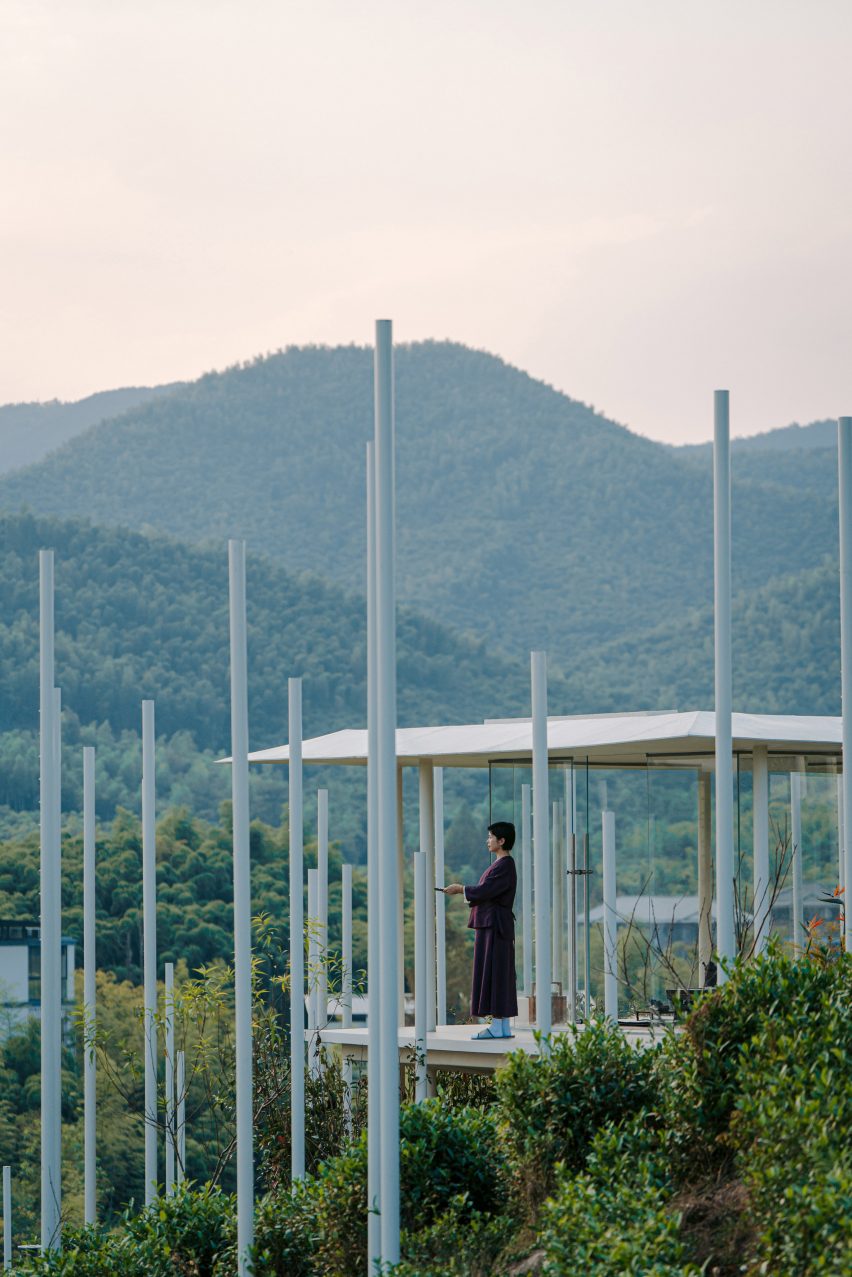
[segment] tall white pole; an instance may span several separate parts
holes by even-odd
[[[96,1159],[96,1053],[94,1043],[96,1028],[96,837],[95,814],[95,748],[83,747],[83,917],[84,973],[84,1222],[88,1225],[96,1224],[97,1214]]]
[[[522,921],[523,943],[523,992],[528,998],[532,991],[533,951],[532,901],[532,877],[531,854],[532,848],[531,825],[531,786],[525,783],[522,787],[521,817],[522,881]]]
[[[2,1172],[3,1202],[3,1262],[4,1270],[9,1271],[12,1266],[12,1216],[11,1193],[11,1169],[10,1165],[4,1165]]]
[[[381,1041],[381,935],[380,874],[378,844],[378,800],[377,671],[375,527],[375,469],[372,443],[368,443],[366,484],[367,504],[367,612],[368,760],[367,808],[368,844],[368,1274],[373,1274],[381,1256]]]
[[[324,1029],[328,1023],[328,872],[329,845],[328,820],[328,790],[319,788],[317,795],[317,815],[318,833],[316,941],[317,951],[317,1028]]]
[[[561,865],[563,849],[562,840],[561,814],[562,810],[561,804],[558,800],[551,803],[551,851],[552,931],[551,935],[552,961],[552,979],[562,984],[562,897],[561,893],[562,881]]]
[[[289,857],[291,1016],[291,1179],[305,1178],[305,1073],[304,1006],[305,986],[303,866],[302,694],[301,678],[290,678],[288,682],[289,718]]]
[[[617,946],[617,911],[615,813],[606,809],[602,814],[603,860],[604,951],[604,991],[605,1015],[617,1023],[618,1017]]]
[[[415,962],[415,1098],[418,1103],[426,1099],[428,1094],[426,1061],[427,1055],[427,979],[428,953],[427,934],[428,930],[426,900],[429,887],[428,861],[424,852],[415,852],[414,859]]]
[[[845,899],[845,861],[844,857],[845,839],[845,825],[843,805],[843,778],[840,774],[836,779],[837,824],[838,836],[838,884],[843,892]]]
[[[341,916],[341,999],[342,1027],[346,1029],[352,1027],[353,967],[352,921],[352,865],[342,864]],[[345,1054],[343,1062],[344,1099],[347,1134],[352,1135],[352,1112],[351,1101],[352,1079],[352,1057]]]
[[[533,840],[535,893],[535,935],[536,1027],[545,1037],[551,1033],[551,916],[549,846],[549,792],[547,726],[547,664],[545,651],[531,652],[532,754]],[[542,1051],[546,1054],[550,1046],[543,1040]]]
[[[142,705],[143,762],[142,785],[143,938],[144,1029],[145,1037],[144,1097],[145,1117],[145,1205],[152,1204],[158,1193],[157,1064],[157,1028],[156,885],[156,851],[155,738],[154,700],[143,700]]]
[[[772,894],[769,873],[769,820],[768,797],[768,761],[767,746],[755,745],[753,751],[753,930],[755,954],[763,953],[769,937],[771,902]]]
[[[801,813],[802,791],[802,775],[798,772],[792,772],[790,776],[791,828],[791,868],[792,890],[791,925],[791,939],[795,948],[800,948],[802,944],[803,885],[802,864],[802,828]]]
[[[176,1171],[175,1089],[175,1018],[174,995],[174,963],[165,963],[164,995],[165,1029],[165,1099],[166,1121],[165,1154],[165,1188],[167,1197],[173,1196],[175,1191]],[[239,1047],[239,1037],[237,1037],[237,1050]]]
[[[254,1239],[253,1084],[250,823],[248,756],[249,748],[248,725],[246,585],[246,547],[244,541],[232,539],[228,543],[231,700],[231,752],[235,976],[237,1235],[238,1275],[244,1277],[250,1272],[248,1254]],[[174,1134],[174,1107],[168,1129]],[[174,1069],[174,1043],[170,1055]]]
[[[177,1093],[176,1116],[177,1144],[177,1171],[176,1176],[178,1187],[184,1182],[186,1171],[186,1142],[185,1105],[186,1101],[185,1090],[185,1054],[183,1050],[178,1050],[176,1056],[176,1085]]]
[[[574,773],[572,768],[565,768],[565,806],[566,810],[565,833],[567,848],[566,911],[568,920],[566,961],[568,992],[567,1010],[569,1023],[575,1023],[577,1018],[576,1007],[577,975],[576,914],[577,910],[576,839],[576,802]]]
[[[422,974],[425,978],[426,1008],[426,1032],[434,1032],[437,1024],[436,991],[435,899],[437,893],[433,889],[435,878],[435,822],[434,799],[434,768],[431,760],[419,760],[419,820],[420,850],[426,857],[427,889],[424,896],[425,925],[426,929],[426,956]],[[420,969],[415,965],[416,981],[421,979]]]
[[[308,887],[307,944],[308,958],[307,981],[307,1010],[309,1039],[308,1054],[308,1068],[311,1077],[316,1077],[319,1073],[316,1034],[318,1026],[318,953],[317,930],[318,873],[316,869],[307,869]]]
[[[840,560],[841,679],[843,773],[842,777],[843,809],[845,815],[844,866],[844,883],[847,889],[844,902],[846,953],[852,952],[852,903],[847,897],[852,885],[852,838],[849,834],[852,809],[852,416],[839,418],[838,434]]]
[[[39,554],[40,590],[40,871],[41,905],[40,932],[41,1000],[41,1242],[44,1251],[61,1245],[61,872],[59,780],[56,774],[56,705],[54,693],[54,558],[52,550],[41,550]]]
[[[377,669],[377,734],[378,826],[380,881],[382,989],[381,1048],[383,1078],[381,1132],[381,1243],[383,1264],[390,1265],[400,1262],[399,1118],[397,992],[399,985],[398,930],[401,884],[398,871],[397,848],[396,673],[394,407],[392,326],[389,320],[379,320],[376,325],[375,376],[375,478]]]
[[[435,892],[436,928],[436,1024],[444,1025],[447,1021],[446,992],[446,899],[442,892]],[[445,875],[443,775],[443,768],[434,768],[433,774],[434,792],[435,870],[435,886],[443,887]]]
[[[736,953],[734,902],[732,720],[731,592],[731,483],[728,391],[715,391],[714,410],[714,595],[716,771],[716,850],[717,948],[720,958],[732,960]],[[726,977],[721,965],[717,976],[721,983]]]

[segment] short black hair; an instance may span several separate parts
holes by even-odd
[[[502,840],[504,844],[504,848],[508,851],[512,849],[514,845],[516,837],[516,832],[515,827],[511,822],[499,821],[488,826],[488,832],[494,835],[498,840]]]

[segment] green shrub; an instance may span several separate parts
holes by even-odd
[[[549,1054],[539,1057],[515,1050],[497,1076],[497,1113],[502,1142],[512,1163],[516,1186],[532,1208],[552,1189],[555,1164],[561,1161],[570,1171],[582,1168],[592,1136],[605,1124],[621,1122],[641,1109],[655,1106],[657,1095],[653,1049],[637,1049],[627,1043],[621,1030],[602,1019],[583,1029],[551,1039]]]
[[[301,1181],[291,1188],[283,1189],[260,1199],[256,1204],[254,1244],[251,1253],[252,1274],[256,1277],[313,1277],[316,1272],[316,1241],[315,1210],[311,1195],[312,1181]],[[218,1277],[232,1277],[237,1270],[236,1249],[233,1245],[219,1259],[216,1272]]]
[[[51,1277],[104,1277],[108,1274],[120,1274],[124,1277],[142,1277],[142,1271],[131,1248],[123,1236],[102,1233],[99,1229],[90,1226],[78,1229],[64,1228],[62,1249],[33,1255],[15,1267],[18,1273],[36,1273]]]
[[[587,1277],[688,1277],[701,1271],[688,1261],[685,1245],[679,1234],[679,1218],[670,1212],[667,1205],[673,1191],[669,1168],[670,1156],[665,1138],[647,1128],[647,1115],[641,1115],[621,1128],[606,1126],[591,1141],[584,1170],[576,1172],[563,1165],[559,1168],[556,1195],[543,1206],[541,1240],[546,1254],[544,1273],[557,1277],[566,1273],[582,1273]]]
[[[516,1225],[510,1215],[483,1212],[472,1209],[465,1194],[449,1201],[445,1210],[435,1217],[430,1225],[417,1232],[402,1231],[401,1249],[406,1259],[388,1271],[396,1277],[467,1277],[489,1277],[496,1272],[495,1261],[512,1236]]]

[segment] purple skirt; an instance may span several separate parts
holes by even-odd
[[[494,926],[475,929],[475,940],[471,1000],[471,1016],[513,1017],[518,1014],[516,986],[515,953],[514,938],[497,936]]]

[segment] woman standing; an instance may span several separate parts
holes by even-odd
[[[509,1020],[518,1013],[516,989],[513,906],[517,882],[516,866],[510,853],[515,841],[515,826],[508,822],[497,822],[488,826],[487,849],[494,859],[476,885],[451,884],[443,889],[448,896],[463,894],[471,909],[468,926],[475,930],[475,939],[471,1002],[471,1016],[491,1016],[491,1023],[472,1037],[476,1039],[512,1038]]]

